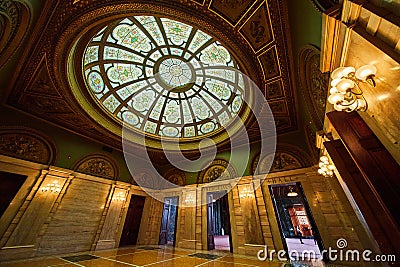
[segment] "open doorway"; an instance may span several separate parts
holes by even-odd
[[[286,250],[292,258],[307,260],[322,259],[321,251],[323,250],[323,245],[316,225],[310,210],[302,188],[300,183],[293,183],[274,185],[270,185],[271,196],[273,201],[284,246]]]
[[[145,199],[145,196],[131,195],[131,197],[126,217],[123,229],[119,246],[136,245],[140,226]]]
[[[207,232],[208,250],[221,250],[228,251],[232,252],[232,248],[231,231],[228,200],[228,195],[226,191],[220,191],[218,192],[211,192],[207,193]]]
[[[178,197],[176,196],[174,197],[166,197],[164,200],[164,205],[162,217],[160,233],[159,240],[159,245],[170,245],[175,246],[176,228],[177,219],[177,215]]]

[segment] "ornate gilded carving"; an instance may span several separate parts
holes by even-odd
[[[227,20],[234,26],[252,5],[254,2],[251,0],[220,0],[218,1],[212,1],[210,8],[214,11],[219,14]]]
[[[186,180],[185,173],[182,171],[178,169],[172,169],[168,171],[167,171],[164,176],[166,180],[176,185],[181,186],[185,185],[186,184]]]
[[[74,169],[75,171],[95,176],[114,179],[118,179],[118,169],[116,164],[113,159],[108,158],[104,155],[91,155],[82,159],[77,163],[75,165]]]
[[[265,87],[265,95],[267,100],[283,97],[284,97],[284,93],[283,89],[282,80],[278,80],[271,83],[266,84]]]
[[[271,30],[270,22],[268,16],[269,12],[266,3],[264,2],[243,26],[240,31],[243,33],[247,40],[252,46],[254,51],[258,51],[269,43],[273,41],[273,36]]]
[[[218,179],[223,180],[237,177],[237,173],[233,166],[228,162],[224,160],[221,160],[217,159],[219,160],[214,160],[204,171],[204,169],[199,173],[197,181],[199,183],[206,183],[214,181]]]
[[[30,10],[23,4],[16,1],[6,0],[2,0],[0,3],[0,24],[1,28],[0,33],[0,68],[4,65],[11,56],[19,46],[29,26],[30,16]]]
[[[260,155],[258,155],[253,159],[252,166],[252,174],[263,174],[288,170],[300,168],[312,165],[308,159],[309,156],[302,150],[299,147],[288,144],[279,144],[274,154],[270,154],[266,156],[260,160]]]
[[[275,116],[283,116],[288,115],[287,109],[286,102],[285,100],[276,100],[278,101],[269,102],[269,103],[271,110]]]
[[[299,74],[301,85],[302,92],[309,111],[318,129],[322,129],[324,119],[328,87],[329,77],[329,73],[321,73],[319,67],[320,57],[320,53],[318,49],[312,46],[306,46],[300,51],[299,70]]]
[[[264,53],[260,56],[259,55],[259,60],[262,66],[264,73],[264,79],[267,80],[276,77],[280,75],[279,65],[275,48],[271,48]]]
[[[1,154],[43,164],[47,164],[54,163],[55,147],[51,141],[47,141],[50,139],[43,137],[42,134],[37,132],[32,129],[23,128],[19,127],[10,127],[6,128],[0,129],[0,154]]]

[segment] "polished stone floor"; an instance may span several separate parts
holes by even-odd
[[[194,266],[211,266],[215,267],[222,266],[248,267],[253,266],[278,267],[296,267],[311,266],[311,264],[291,264],[283,262],[273,261],[261,261],[254,257],[250,257],[232,254],[225,251],[198,251],[174,248],[169,246],[150,247],[152,246],[140,247],[126,247],[117,249],[102,251],[97,251],[42,258],[37,258],[30,260],[6,262],[0,263],[1,267],[43,267],[47,266],[68,267],[84,266],[91,267],[106,267],[143,266],[183,266],[187,267]],[[318,264],[312,266],[322,266]]]

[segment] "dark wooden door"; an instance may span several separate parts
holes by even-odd
[[[121,246],[131,245],[135,245],[137,241],[139,230],[143,209],[145,200],[145,196],[132,195],[131,198],[124,225],[123,231],[121,236],[120,245]]]
[[[221,207],[221,213],[223,224],[223,226],[225,231],[225,235],[229,235],[230,252],[233,252],[232,243],[231,227],[230,222],[229,204],[228,199],[228,193],[226,193],[221,199],[220,197]]]
[[[13,199],[26,179],[26,176],[0,171],[0,217],[2,216],[5,211],[8,207],[10,203]]]
[[[208,250],[212,250],[215,249],[214,236],[214,221],[215,219],[213,215],[213,197],[212,193],[207,193],[207,238]]]
[[[170,199],[166,199],[164,205],[162,217],[160,235],[159,240],[159,244],[162,245],[167,244],[168,231],[168,227],[170,215],[171,207],[171,201]]]

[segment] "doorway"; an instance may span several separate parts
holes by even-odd
[[[324,248],[317,228],[300,182],[286,184],[272,185],[269,186],[274,207],[277,218],[284,247],[288,254],[293,258],[305,260],[318,259],[322,259],[321,250],[322,252]]]
[[[227,191],[220,191],[216,192],[208,192],[207,195],[207,246],[208,250],[220,250],[233,252],[232,247],[231,231],[229,211],[228,196]]]
[[[166,197],[164,200],[164,205],[161,224],[160,234],[159,241],[159,245],[170,245],[175,246],[175,244],[176,230],[175,232],[177,221],[177,215],[178,197],[176,196],[174,197]]]
[[[12,201],[24,182],[26,181],[27,176],[16,174],[0,171],[0,205],[0,218],[6,210],[11,202]]]
[[[140,224],[145,200],[145,196],[131,195],[131,197],[126,217],[123,229],[119,246],[136,245],[139,232]]]

